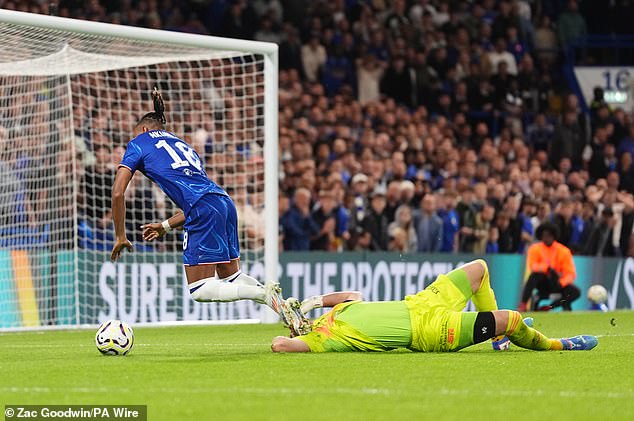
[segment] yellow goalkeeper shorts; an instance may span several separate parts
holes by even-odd
[[[477,312],[462,312],[473,294],[470,283],[465,271],[461,269],[456,269],[445,275],[441,275],[424,290],[414,295],[406,296],[405,301],[409,308],[412,327],[412,341],[410,349],[414,351],[425,352],[437,352],[456,351],[473,344],[473,326],[477,316]]]

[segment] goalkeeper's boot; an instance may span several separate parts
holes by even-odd
[[[504,351],[509,349],[511,343],[508,337],[504,335],[500,335],[492,339],[492,349],[500,351]],[[531,317],[524,318],[524,322],[528,327],[533,327],[534,321],[535,320]]]
[[[598,345],[598,340],[596,336],[586,335],[581,335],[570,338],[559,339],[563,346],[563,350],[577,351],[580,350],[590,350],[594,348]]]
[[[311,324],[301,309],[301,303],[297,299],[293,297],[289,297],[286,302],[290,307],[294,315],[293,320],[299,323],[292,328],[300,335],[305,335],[311,331]]]
[[[298,314],[295,309],[295,303],[299,303],[294,299],[290,299],[281,302],[280,305],[281,312],[280,313],[283,317],[283,321],[286,327],[290,329],[291,333],[291,337],[301,336],[305,330],[305,319],[301,313]]]
[[[284,311],[282,311],[282,305],[284,302],[283,298],[281,294],[281,288],[278,282],[271,281],[267,281],[264,286],[265,292],[264,302],[267,305],[280,316],[282,321],[284,325],[288,326],[289,322]]]

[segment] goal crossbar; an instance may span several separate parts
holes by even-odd
[[[201,48],[208,48],[238,51],[248,53],[257,53],[267,55],[278,53],[278,45],[274,43],[227,38],[144,28],[81,20],[0,9],[0,22],[62,31],[83,34],[90,34],[100,36],[117,37],[132,40],[139,40],[151,42],[158,42],[164,44],[178,45]]]

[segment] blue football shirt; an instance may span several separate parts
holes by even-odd
[[[138,170],[157,184],[174,203],[188,215],[191,209],[200,198],[206,194],[216,194],[228,196],[226,192],[207,177],[202,160],[196,152],[186,143],[170,132],[159,130],[142,133],[128,143],[126,151],[120,165],[129,169],[133,173]]]

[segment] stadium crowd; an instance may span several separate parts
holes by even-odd
[[[543,221],[553,221],[559,229],[559,241],[579,254],[606,256],[634,256],[634,123],[631,110],[612,109],[597,89],[593,102],[584,108],[579,98],[568,90],[562,71],[562,55],[589,32],[601,30],[602,18],[591,21],[583,16],[613,14],[614,29],[627,28],[615,4],[597,9],[595,2],[567,1],[512,0],[493,1],[375,0],[294,1],[271,0],[198,2],[194,1],[61,1],[57,12],[62,16],[275,42],[280,45],[279,101],[280,193],[280,243],[284,250],[383,250],[409,252],[522,253],[533,240],[536,227]],[[48,14],[49,1],[0,1],[2,7]],[[100,162],[116,162],[123,148],[100,144],[93,152]],[[245,218],[253,222],[250,237],[261,238],[262,215],[250,210]],[[107,167],[95,166],[86,175],[87,185],[108,189],[87,179]],[[96,216],[107,226],[106,212]],[[579,59],[592,63],[592,54]]]

